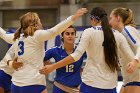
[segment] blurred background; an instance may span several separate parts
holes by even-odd
[[[0,27],[4,28],[7,32],[8,33],[12,33],[16,30],[19,25],[19,17],[25,13],[28,12],[37,12],[39,15],[44,28],[45,29],[49,28],[55,25],[75,12],[78,8],[82,7],[86,7],[89,11],[94,7],[98,6],[102,7],[106,10],[109,15],[111,11],[111,10],[117,7],[126,7],[132,9],[134,14],[135,20],[137,24],[137,28],[139,31],[140,27],[140,0],[0,0]],[[80,41],[78,40],[80,35],[85,28],[90,26],[89,19],[89,15],[87,12],[87,14],[78,20],[74,25],[78,31],[77,38],[76,42]],[[6,42],[1,39],[0,40],[0,61],[4,56],[9,47],[9,43],[8,45]],[[57,37],[53,39],[46,42],[46,44],[45,48],[47,49],[55,45],[59,45],[61,44],[59,35]],[[47,89],[51,90],[51,85],[47,85],[50,87]]]
[[[109,14],[113,8],[120,7],[125,7],[130,8],[133,10],[135,18],[137,25],[138,29],[140,25],[140,17],[139,19],[140,13],[140,0],[0,0],[0,26],[10,33],[14,32],[17,27],[19,27],[19,17],[25,13],[30,12],[28,11],[36,12],[38,13],[41,19],[42,24],[45,29],[49,28],[55,25],[62,20],[66,18],[75,12],[78,8],[83,7],[84,7],[88,8],[89,12],[93,7],[99,6],[103,7],[107,12]],[[87,12],[87,14],[78,20],[78,21],[73,25],[79,29],[76,30],[83,30],[87,27],[90,26],[89,19],[89,15]],[[6,52],[8,48],[8,46],[4,41],[0,39],[0,59],[2,59]],[[47,47],[54,46],[49,44],[48,44]]]

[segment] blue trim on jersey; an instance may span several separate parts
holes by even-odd
[[[128,35],[133,43],[136,44],[136,43],[135,39],[134,39],[126,28],[124,28],[124,30]]]
[[[93,26],[92,28],[96,30],[102,30],[102,27],[100,26]]]
[[[127,83],[124,87],[131,86],[140,86],[140,82],[131,82]]]
[[[105,89],[97,88],[89,86],[82,82],[81,86],[80,87],[80,92],[83,93],[117,93],[116,88],[110,89]]]
[[[11,86],[11,82],[12,84],[11,79],[12,77],[4,72],[3,70],[0,70],[0,87],[4,88],[5,93],[6,92],[8,92],[12,89],[10,88]]]
[[[81,83],[81,79],[80,72],[84,58],[86,57],[85,54],[84,54],[78,61],[63,67],[56,70],[56,76],[55,81],[56,81],[66,86],[72,87],[76,87]],[[68,55],[63,46],[64,45],[58,47],[58,46],[52,48],[47,51],[46,51],[44,59],[44,61],[48,60],[52,58],[56,59],[55,60],[55,62],[57,62],[63,59],[68,56]],[[73,49],[73,53],[74,51],[76,49]]]
[[[46,86],[42,85],[36,85],[22,86],[21,87],[14,85],[12,82],[11,87],[11,93],[40,93],[46,89]]]

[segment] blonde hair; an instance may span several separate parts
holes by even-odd
[[[114,11],[112,11],[114,15],[119,16],[122,18],[124,25],[130,25],[135,27],[136,25],[135,21],[134,20],[134,16],[132,10],[127,8],[119,7],[114,9],[112,10]]]
[[[43,25],[39,22],[40,20],[38,14],[33,12],[29,12],[20,17],[20,26],[16,31],[14,35],[14,39],[12,40],[15,40],[19,38],[20,38],[20,34],[23,33],[24,35],[24,37],[33,36],[35,31],[38,29],[39,29],[40,25],[41,26]]]

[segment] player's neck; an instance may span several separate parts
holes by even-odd
[[[74,45],[72,44],[64,44],[64,48],[68,54],[71,54],[73,51]]]
[[[120,23],[117,30],[120,32],[122,32],[124,28],[124,25]]]

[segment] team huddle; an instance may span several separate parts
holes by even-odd
[[[118,80],[118,75],[117,70],[121,69],[123,80],[123,84],[120,93],[139,93],[140,89],[140,35],[135,27],[136,25],[134,21],[132,9],[124,8],[120,7],[113,9],[109,16],[103,8],[99,7],[94,7],[90,13],[90,19],[91,27],[84,30],[81,37],[78,45],[74,44],[76,36],[76,29],[72,25],[76,20],[89,11],[85,8],[78,9],[75,14],[74,14],[50,29],[44,30],[40,21],[38,14],[33,12],[29,12],[20,17],[20,26],[14,34],[8,34],[0,27],[0,37],[4,40],[12,45],[0,63],[0,93],[48,93],[46,87],[46,79],[45,75],[47,75],[52,71],[56,70],[56,75],[53,87],[53,93],[117,93],[116,89]],[[44,42],[51,39],[55,37],[61,33],[61,38],[62,42],[61,46],[55,46],[45,52],[44,46]],[[86,57],[86,63],[82,72],[81,71],[82,63]],[[52,64],[50,61],[51,57],[55,59],[55,63]]]

